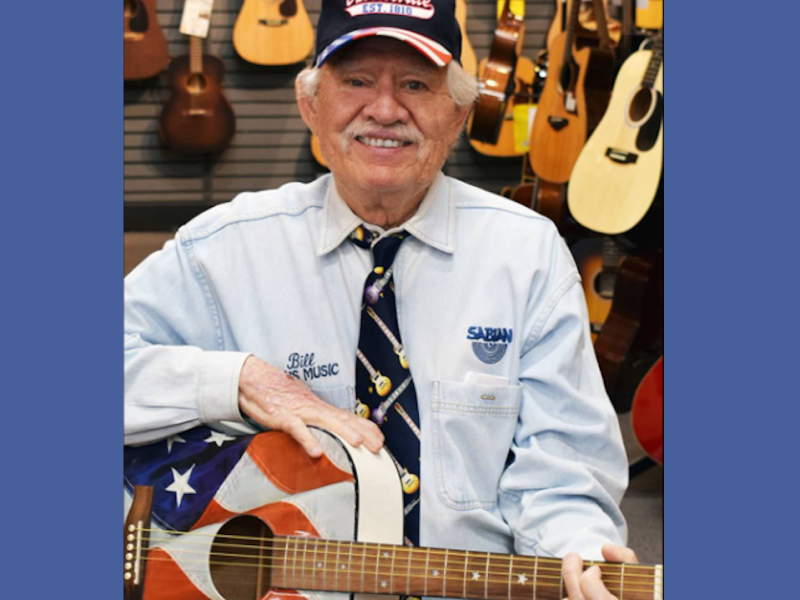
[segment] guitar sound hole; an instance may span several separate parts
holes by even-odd
[[[187,88],[189,92],[195,94],[199,94],[203,92],[207,85],[207,82],[205,78],[202,74],[192,74],[187,81]]]
[[[571,65],[568,63],[563,64],[559,74],[559,86],[561,91],[563,92],[571,89],[572,85],[573,77],[573,71]]]
[[[632,96],[629,107],[629,118],[632,123],[637,124],[647,117],[651,111],[654,98],[651,88],[642,87]]]
[[[139,3],[135,0],[124,0],[124,16],[130,18],[134,17],[139,11]]]

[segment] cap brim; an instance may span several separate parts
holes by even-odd
[[[382,36],[394,38],[407,43],[413,47],[439,67],[445,67],[452,59],[452,54],[440,44],[425,36],[403,29],[388,27],[374,27],[352,31],[336,39],[321,51],[314,66],[320,67],[332,54],[354,41],[368,36]]]

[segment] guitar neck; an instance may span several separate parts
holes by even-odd
[[[196,36],[190,36],[190,72],[196,74],[201,74],[203,71],[203,38]]]
[[[580,0],[574,0],[571,5],[569,17],[567,22],[567,26],[564,50],[564,61],[572,60],[572,52],[575,30],[577,25],[580,6]]]
[[[663,61],[663,37],[660,35],[655,39],[651,57],[644,77],[642,86],[651,88],[654,86],[657,75]]]
[[[361,593],[502,600],[561,600],[567,595],[561,576],[560,559],[455,550],[416,548],[384,544],[321,540],[313,538],[276,537],[263,540],[262,559],[264,579],[271,587]],[[645,565],[602,563],[604,582],[612,593],[625,600],[660,600],[663,596],[663,568],[659,565]]]

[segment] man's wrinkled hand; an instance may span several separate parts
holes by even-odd
[[[385,438],[375,423],[369,420],[327,404],[312,393],[305,384],[253,355],[244,362],[239,381],[239,406],[242,412],[267,429],[283,431],[291,435],[311,457],[317,458],[322,455],[322,449],[307,425],[318,426],[340,435],[353,446],[365,445],[372,452],[380,451]]]
[[[562,568],[562,575],[568,596],[564,600],[619,600],[606,587],[602,580],[601,567],[595,565],[584,571],[582,558],[577,553],[569,553],[564,558]],[[629,548],[608,544],[604,544],[601,549],[603,555],[606,561],[611,562],[638,563],[638,559],[633,551]]]

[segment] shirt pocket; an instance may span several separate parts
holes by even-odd
[[[310,391],[325,402],[333,406],[353,413],[355,409],[355,388],[352,386],[343,386],[332,388],[318,388],[309,386]]]
[[[437,493],[444,503],[453,509],[493,508],[497,503],[498,483],[504,469],[517,424],[521,400],[522,386],[492,386],[445,381],[433,381],[432,423],[432,437],[434,451]]]

